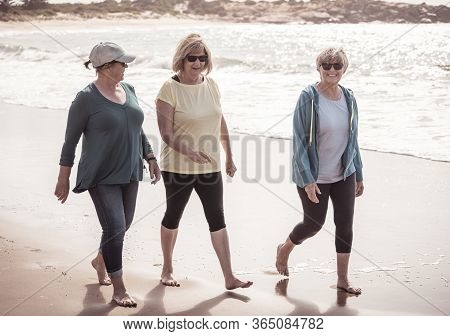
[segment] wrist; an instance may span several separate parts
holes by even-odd
[[[68,183],[69,181],[69,177],[63,177],[59,176],[57,180],[59,183]]]
[[[145,158],[145,159],[147,162],[148,164],[151,161],[155,161],[157,160],[153,153],[149,153]]]

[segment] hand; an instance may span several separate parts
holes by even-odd
[[[151,184],[156,184],[161,178],[161,173],[158,164],[156,160],[149,160],[148,163],[149,167],[149,171],[150,177],[152,181]]]
[[[321,195],[321,192],[316,183],[312,183],[305,186],[305,192],[307,193],[309,200],[310,200],[314,203],[319,203],[319,199],[317,197],[316,193],[320,195]]]
[[[357,197],[361,196],[363,194],[364,190],[364,186],[363,181],[359,181],[361,182],[356,182],[355,195]]]
[[[58,179],[55,189],[54,194],[63,205],[67,199],[69,194],[70,184],[69,179],[61,179],[63,180]]]
[[[228,176],[233,177],[235,173],[237,170],[236,165],[235,167],[234,163],[232,159],[227,159],[225,163],[226,173]]]
[[[195,152],[196,151],[191,151],[187,156],[193,161],[200,164],[204,164],[211,163],[211,158],[205,153],[201,151]]]

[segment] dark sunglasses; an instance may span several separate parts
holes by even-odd
[[[127,63],[116,61],[111,61],[113,62],[108,63],[112,65],[113,64],[118,63],[122,65],[124,68],[126,64]]]
[[[203,55],[199,56],[187,55],[185,59],[187,59],[188,62],[192,63],[196,61],[197,59],[201,62],[206,62],[208,60],[208,56],[207,55]]]
[[[126,65],[126,63],[117,61],[112,61],[110,62],[104,63],[104,64],[98,67],[97,68],[97,69],[104,68],[105,68],[116,63],[118,63],[122,65],[124,68]]]
[[[343,68],[343,64],[341,63],[322,63],[321,66],[323,69],[328,71],[329,70],[333,67],[336,70],[341,70]]]

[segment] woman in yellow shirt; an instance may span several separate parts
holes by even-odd
[[[156,103],[159,129],[163,140],[160,166],[166,190],[166,209],[161,228],[161,240],[164,262],[161,278],[162,284],[169,286],[179,286],[173,275],[172,257],[181,216],[193,190],[199,195],[209,226],[212,243],[219,260],[225,279],[226,289],[245,288],[251,286],[252,282],[238,280],[232,272],[230,250],[223,208],[223,186],[220,159],[220,141],[226,153],[226,174],[232,177],[236,170],[232,157],[230,142],[227,126],[221,110],[219,89],[217,85],[208,75],[212,69],[211,52],[198,34],[190,34],[179,42],[173,60],[172,68],[176,74],[164,83],[157,96]]]

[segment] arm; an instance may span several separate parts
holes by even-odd
[[[226,164],[225,162],[226,169],[226,173],[231,177],[233,177],[237,169],[236,168],[233,161],[232,153],[231,148],[231,144],[228,129],[224,116],[222,114],[221,125],[221,139],[222,147],[223,147],[226,154]]]
[[[309,142],[316,140],[311,138],[315,136],[315,129],[311,129],[315,126],[313,102],[306,92],[302,92],[297,102],[294,112],[294,132],[293,136],[294,150],[294,169],[301,180],[310,201],[315,203],[319,203],[319,200],[316,194],[321,194],[320,190],[311,172],[311,168],[308,153]]]
[[[71,106],[69,111],[65,135],[65,141],[62,150],[60,160],[60,168],[54,195],[64,204],[68,197],[70,186],[70,176],[72,167],[74,163],[75,151],[80,138],[86,126],[88,118],[88,114],[84,105],[81,101],[82,99],[82,95],[78,94]]]
[[[65,203],[68,197],[70,186],[69,178],[70,178],[71,171],[72,167],[64,166],[61,165],[60,168],[56,186],[55,189],[54,194],[61,203]]]
[[[302,92],[295,108],[293,119],[293,137],[294,163],[298,173],[304,185],[313,183],[315,180],[311,172],[310,163],[308,153],[308,143],[310,135],[311,120],[311,116],[313,113],[312,108],[313,110],[312,102],[308,94],[304,92]]]
[[[296,172],[305,186],[304,188],[310,200],[315,203],[319,203],[316,193],[321,194],[321,193],[311,172],[310,163],[308,153],[308,141],[311,134],[311,120],[314,116],[312,101],[307,93],[303,92],[300,96],[294,111],[293,126],[294,168]],[[309,118],[305,117],[309,114]]]
[[[363,177],[363,173],[362,170],[363,166],[360,151],[358,140],[358,110],[355,97],[354,100],[354,106],[356,118],[356,129],[355,136],[356,140],[355,147],[356,154],[353,160],[356,171],[356,188],[355,193],[356,197],[358,197],[362,195],[364,191]]]
[[[147,160],[152,157],[154,157],[153,151],[151,146],[149,142],[147,137],[142,128],[141,129],[141,134],[142,144],[143,156],[145,160]]]
[[[210,163],[211,160],[208,155],[202,152],[196,152],[191,149],[185,142],[179,141],[179,138],[174,135],[173,127],[174,121],[174,115],[175,111],[174,107],[167,103],[157,98],[156,106],[157,110],[157,116],[158,124],[160,132],[162,139],[165,143],[176,151],[188,157],[193,161],[201,164]]]
[[[143,150],[143,156],[147,163],[149,167],[149,171],[151,180],[152,180],[151,184],[155,184],[159,181],[161,177],[161,173],[155,156],[154,155],[152,148],[149,142],[147,137],[144,132],[142,128],[141,129],[142,146]]]

